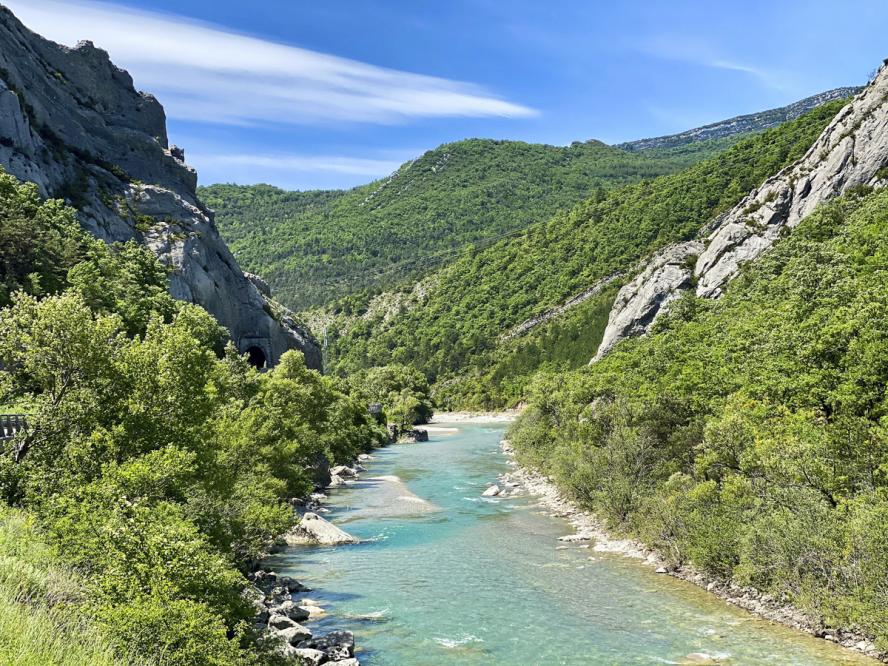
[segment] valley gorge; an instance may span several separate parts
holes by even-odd
[[[561,146],[495,139],[448,142],[400,165],[390,176],[352,189],[289,191],[269,185],[199,184],[185,149],[170,143],[165,108],[93,41],[64,47],[40,36],[0,5],[0,663],[219,666],[474,664],[888,664],[888,278],[888,64],[882,63],[865,86],[841,87],[780,107],[669,135],[609,145],[592,139]]]

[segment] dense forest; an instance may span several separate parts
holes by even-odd
[[[268,279],[277,299],[292,309],[307,309],[344,296],[400,286],[452,261],[468,244],[485,245],[528,226],[605,189],[678,171],[738,141],[738,135],[666,149],[628,152],[595,141],[575,143],[567,147],[476,139],[445,144],[406,164],[389,177],[349,191],[290,192],[269,186],[215,185],[199,189],[200,196],[215,212],[219,228],[243,267]]]
[[[344,299],[314,320],[316,332],[325,331],[329,347],[327,363],[330,370],[344,375],[366,367],[396,363],[411,364],[425,373],[434,384],[437,403],[445,407],[491,408],[513,404],[523,397],[526,383],[537,369],[571,369],[588,362],[599,342],[619,280],[605,291],[562,316],[523,335],[504,342],[502,335],[525,320],[562,302],[608,276],[631,274],[639,261],[665,244],[695,236],[714,216],[732,206],[767,177],[801,157],[844,103],[837,101],[821,107],[792,122],[745,139],[728,150],[678,173],[596,194],[569,210],[483,249],[466,249],[453,263],[410,292],[378,296],[368,304],[360,298]]]
[[[258,373],[227,343],[227,333],[202,307],[173,300],[167,291],[167,272],[151,252],[135,243],[109,246],[82,232],[72,209],[55,200],[41,201],[35,187],[0,172],[0,307],[0,411],[28,414],[29,426],[0,460],[0,662],[22,664],[276,664],[275,645],[259,642],[246,575],[251,567],[296,520],[290,500],[312,491],[319,465],[348,460],[384,441],[385,431],[368,415],[365,397],[343,381],[306,369],[301,353],[289,351],[272,371]]]
[[[598,363],[577,372],[544,374],[532,383],[530,405],[510,432],[521,461],[555,477],[580,503],[608,521],[611,528],[632,534],[659,550],[674,564],[691,564],[708,573],[754,587],[793,604],[830,626],[856,627],[888,647],[888,587],[888,399],[885,392],[888,367],[888,193],[861,187],[845,198],[822,206],[759,261],[748,265],[719,301],[685,295],[649,336],[624,342]]]

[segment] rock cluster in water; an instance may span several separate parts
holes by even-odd
[[[354,637],[350,631],[333,631],[321,636],[315,636],[311,630],[299,623],[324,614],[324,610],[314,601],[309,598],[299,598],[299,594],[309,590],[290,576],[279,576],[275,573],[259,570],[249,575],[253,585],[247,592],[257,611],[255,619],[257,629],[263,632],[263,640],[273,643],[283,656],[292,658],[295,663],[315,665],[333,663],[343,666],[358,666],[359,662],[354,656]]]

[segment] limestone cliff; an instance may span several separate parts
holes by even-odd
[[[170,293],[177,298],[202,305],[226,327],[241,352],[249,352],[253,361],[274,364],[287,349],[302,349],[309,367],[321,368],[321,357],[316,341],[294,324],[287,314],[271,304],[251,280],[246,277],[217,231],[212,214],[196,197],[197,173],[184,163],[184,151],[168,145],[164,109],[152,95],[136,91],[129,73],[114,66],[106,52],[85,41],[70,49],[44,39],[25,28],[7,8],[0,6],[0,164],[17,177],[37,184],[43,196],[63,197],[78,209],[81,224],[95,236],[109,242],[134,239],[151,248],[170,269]]]
[[[613,306],[603,340],[593,362],[624,338],[645,333],[680,291],[689,288],[695,281],[697,296],[715,298],[721,295],[727,283],[736,276],[742,265],[759,257],[780,237],[791,230],[820,204],[860,186],[880,187],[888,183],[888,64],[884,64],[872,82],[849,104],[842,109],[801,159],[766,181],[731,210],[708,225],[700,241],[672,246],[659,253],[639,275],[621,290]],[[690,245],[698,256],[693,266],[693,281],[690,266],[680,267],[662,259],[682,254],[689,258]]]

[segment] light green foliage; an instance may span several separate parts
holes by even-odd
[[[167,292],[167,274],[152,252],[133,241],[111,247],[100,241],[92,241],[84,259],[70,270],[67,281],[79,292],[94,311],[115,312],[122,317],[126,331],[129,335],[144,334],[150,316],[156,312],[168,322],[177,308],[177,303]]]
[[[721,150],[739,137],[699,143],[677,149],[631,153],[593,141],[564,147],[475,139],[443,145],[402,166],[390,177],[347,191],[288,192],[266,185],[248,186],[216,185],[199,189],[199,195],[216,213],[220,229],[243,267],[266,278],[280,301],[292,309],[304,309],[368,290],[396,287],[452,261],[468,243],[483,243],[549,217],[559,209],[567,208],[605,188],[672,173]]]
[[[82,582],[74,572],[60,565],[55,555],[44,541],[35,524],[24,512],[0,506],[0,663],[27,666],[80,666],[84,665],[109,666],[144,663],[140,660],[124,660],[109,647],[109,641],[94,624],[89,622],[80,608],[85,596]]]
[[[709,572],[753,585],[792,601],[833,626],[858,627],[888,647],[886,516],[888,512],[888,297],[888,192],[881,191],[861,197],[855,194],[822,207],[757,262],[746,267],[721,300],[712,302],[685,295],[647,338],[623,342],[604,359],[580,372],[538,378],[530,406],[513,430],[512,439],[523,461],[553,474],[575,497],[619,528],[636,534],[678,562],[691,562]]]
[[[617,270],[631,274],[639,260],[667,243],[692,237],[717,214],[733,205],[762,181],[803,154],[842,105],[842,101],[823,106],[797,120],[741,142],[729,150],[682,172],[600,194],[545,222],[531,225],[522,235],[503,240],[481,251],[467,251],[438,275],[434,285],[418,305],[394,314],[363,318],[343,314],[327,328],[330,344],[327,363],[334,371],[349,373],[364,367],[396,363],[411,364],[424,372],[437,385],[436,392],[449,407],[498,407],[521,398],[527,378],[539,367],[566,368],[587,362],[603,331],[606,306],[600,299],[586,304],[574,315],[573,332],[546,327],[526,338],[502,344],[499,336],[521,322],[567,300]],[[552,342],[564,350],[540,352],[538,346]],[[588,335],[579,334],[584,326]]]
[[[428,381],[422,373],[409,366],[395,364],[388,366],[373,368],[355,373],[347,379],[355,393],[363,398],[368,404],[377,403],[381,405],[388,421],[403,428],[418,424],[428,423],[433,413]]]
[[[251,606],[244,597],[244,573],[295,520],[289,500],[310,491],[317,468],[349,460],[383,440],[385,433],[369,418],[364,402],[350,396],[348,385],[308,369],[300,352],[287,352],[272,371],[257,373],[230,345],[224,349],[225,330],[201,307],[174,302],[165,291],[166,273],[150,253],[134,244],[110,247],[86,242],[82,261],[69,269],[67,290],[44,298],[18,290],[0,316],[0,403],[27,406],[29,430],[8,444],[0,457],[0,492],[6,504],[25,508],[44,531],[43,539],[54,548],[53,561],[78,571],[75,621],[98,633],[95,663],[136,658],[150,663],[175,665],[271,663],[265,649],[254,641]],[[34,606],[30,595],[5,599],[0,575],[0,633],[5,613],[29,625],[21,634],[26,650],[50,656],[58,643],[49,639],[44,652],[26,642],[43,634],[30,621],[69,622],[58,605]],[[29,559],[15,554],[7,564],[10,571],[23,571]],[[38,235],[30,251],[36,255],[46,252]],[[51,594],[67,594],[62,583]],[[10,203],[0,197],[0,211]]]

